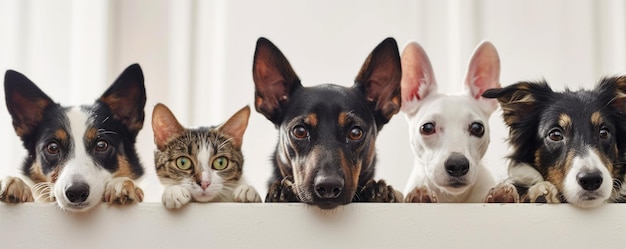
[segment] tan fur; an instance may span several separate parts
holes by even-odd
[[[570,131],[572,126],[572,121],[570,116],[564,113],[562,113],[559,117],[558,122],[559,126],[565,130],[566,131]]]
[[[113,177],[128,177],[132,179],[136,179],[137,178],[135,174],[134,174],[128,161],[123,155],[119,155],[117,156],[118,164],[118,170],[113,173]]]
[[[593,112],[591,116],[591,122],[594,127],[600,127],[604,122],[602,115],[598,112]]]
[[[309,124],[310,126],[315,127],[318,125],[318,119],[316,114],[315,113],[311,113],[307,115],[304,121],[305,124]]]

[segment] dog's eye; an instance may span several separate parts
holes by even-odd
[[[548,138],[553,141],[559,141],[563,140],[563,136],[560,130],[559,129],[555,129],[551,131],[550,131],[548,135]]]
[[[109,145],[105,140],[99,140],[96,144],[95,150],[101,152],[106,151],[108,149]]]
[[[608,139],[610,136],[610,132],[605,128],[601,128],[599,132],[599,135],[601,139]]]
[[[436,129],[435,130],[435,125],[432,123],[424,123],[420,128],[420,133],[423,135],[430,135],[435,133]]]
[[[296,126],[295,126],[292,131],[293,136],[298,139],[303,139],[307,137],[309,135],[308,132],[306,128],[300,125]]]
[[[193,165],[192,161],[187,157],[183,156],[178,158],[177,158],[176,162],[176,166],[180,169],[182,170],[186,170],[190,169]]]
[[[359,127],[353,127],[350,131],[348,136],[350,140],[358,140],[362,138],[364,133],[362,129]]]
[[[470,125],[469,130],[472,136],[481,137],[484,135],[485,129],[483,124],[476,122],[475,122]]]
[[[223,156],[216,158],[212,163],[212,167],[217,170],[221,170],[225,169],[228,165],[228,161],[229,162],[227,158]]]
[[[55,142],[51,142],[47,144],[46,149],[47,153],[54,155],[59,153],[60,152],[59,145]]]

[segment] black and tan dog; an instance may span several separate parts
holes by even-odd
[[[624,177],[623,165],[626,160],[626,77],[604,78],[593,90],[586,90],[555,92],[544,82],[522,82],[500,89],[491,89],[484,92],[483,96],[489,98],[497,98],[502,107],[504,121],[510,128],[509,141],[513,150],[510,156],[509,179],[491,190],[485,201],[490,202],[544,202],[553,203],[566,202],[578,207],[589,208],[596,207],[608,201],[613,201],[618,197],[619,189]]]
[[[399,111],[401,104],[401,94],[400,89],[401,71],[400,58],[396,41],[392,38],[388,38],[378,45],[365,61],[352,87],[346,87],[330,84],[308,87],[303,87],[298,77],[281,51],[266,38],[258,38],[254,58],[253,75],[256,88],[255,109],[276,125],[279,132],[278,144],[273,158],[274,168],[273,176],[270,181],[266,202],[302,202],[314,205],[324,209],[330,209],[353,201],[366,202],[398,202],[402,200],[402,195],[383,181],[374,181],[375,163],[375,142],[377,134],[393,115]]]

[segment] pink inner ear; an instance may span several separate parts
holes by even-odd
[[[152,122],[152,126],[154,134],[155,144],[160,148],[163,146],[172,138],[179,135],[180,133],[184,132],[184,128],[180,125],[169,109],[164,106],[156,106],[153,113]]]
[[[415,42],[411,42],[405,46],[402,55],[402,72],[403,74],[401,83],[402,97],[404,103],[415,99],[420,100],[427,96],[436,86],[433,70],[427,54],[419,44]]]
[[[478,46],[472,56],[465,82],[470,91],[471,96],[478,100],[484,91],[488,89],[501,87],[499,82],[500,64],[498,53],[494,46],[489,42],[484,41]]]

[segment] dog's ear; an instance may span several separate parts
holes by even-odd
[[[500,70],[500,62],[497,50],[496,49],[493,44],[487,41],[484,41],[478,45],[473,54],[469,64],[465,82],[466,87],[469,91],[469,95],[478,101],[481,108],[485,113],[490,114],[497,109],[497,101],[494,99],[486,99],[481,96],[485,90],[495,88],[501,88],[499,80]]]
[[[482,95],[484,98],[496,98],[502,107],[504,122],[513,129],[528,120],[538,120],[531,117],[534,113],[541,108],[539,104],[549,101],[549,96],[554,92],[545,82],[521,82],[502,88],[496,88],[485,90]]]
[[[368,103],[374,110],[377,124],[381,127],[389,121],[391,117],[399,111],[402,103],[400,85],[402,73],[400,57],[396,41],[392,38],[387,38],[378,45],[369,55],[362,66],[356,78],[354,87],[358,88],[365,96]]]
[[[244,134],[247,127],[250,114],[250,106],[245,106],[232,116],[224,123],[218,127],[220,131],[232,137],[233,141],[232,140],[233,144],[236,148],[240,149],[242,144]]]
[[[145,116],[144,109],[146,101],[146,95],[144,83],[144,78],[141,67],[137,64],[132,64],[123,71],[120,75],[98,100],[100,102],[108,106],[112,112],[115,119],[120,121],[127,126],[132,135],[136,136],[143,126],[144,118]]]
[[[608,77],[603,79],[596,87],[596,91],[600,92],[602,98],[607,100],[609,104],[621,113],[626,113],[626,76],[618,76],[614,77]]]
[[[17,135],[21,137],[30,134],[37,125],[42,121],[44,112],[52,105],[58,105],[32,82],[32,81],[22,74],[12,70],[8,70],[5,74],[5,80],[4,85],[6,105],[12,119],[13,126]]]
[[[172,139],[181,135],[185,132],[184,128],[178,121],[174,115],[168,107],[160,103],[159,103],[153,108],[152,119],[152,127],[154,135],[154,141],[156,145],[159,150],[163,150],[165,145]]]
[[[411,115],[415,113],[418,109],[422,99],[426,98],[428,95],[437,91],[437,85],[432,66],[428,57],[422,46],[415,42],[410,42],[404,47],[402,54],[402,78],[401,82],[402,102],[402,109],[406,114]]]
[[[262,37],[257,40],[253,64],[253,78],[255,85],[255,106],[256,110],[278,126],[284,111],[284,105],[289,99],[294,90],[302,86],[298,77],[281,51],[275,45],[265,38]]]

